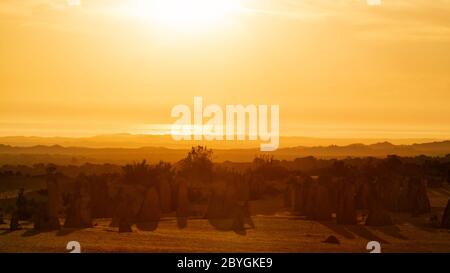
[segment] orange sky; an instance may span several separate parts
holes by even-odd
[[[0,135],[74,136],[124,132],[135,133],[149,133],[173,122],[169,112],[175,104],[193,104],[193,96],[203,96],[204,103],[227,104],[280,104],[281,135],[357,138],[404,138],[409,137],[450,138],[450,0],[383,0],[381,6],[369,7],[365,0],[237,0],[230,2],[218,0],[213,4],[205,4],[200,0],[184,0],[187,6],[175,7],[166,4],[154,6],[138,0],[84,0],[80,5],[70,6],[63,0],[0,0]]]

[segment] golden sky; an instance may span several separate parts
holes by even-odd
[[[0,135],[72,136],[117,133],[149,133],[175,121],[170,116],[171,108],[177,104],[193,104],[193,96],[202,96],[205,104],[280,104],[281,135],[357,138],[406,138],[411,137],[450,138],[450,0],[383,0],[381,6],[368,6],[365,0],[168,0],[156,2],[137,0],[84,0],[79,1],[51,0],[0,0]]]

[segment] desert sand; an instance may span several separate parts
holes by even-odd
[[[408,214],[393,214],[395,226],[377,227],[368,227],[361,224],[355,225],[337,225],[333,221],[325,222],[311,221],[301,217],[295,217],[284,211],[273,213],[264,209],[266,204],[253,204],[253,210],[263,212],[267,215],[257,214],[252,217],[256,227],[239,233],[231,231],[220,231],[213,228],[206,219],[190,219],[187,228],[180,230],[177,226],[175,217],[166,217],[161,220],[158,227],[155,231],[143,231],[133,226],[133,233],[123,233],[119,234],[117,228],[109,227],[110,219],[96,219],[94,227],[85,229],[70,229],[64,228],[59,231],[45,232],[35,232],[30,223],[22,222],[22,230],[10,232],[7,225],[0,225],[0,252],[69,252],[66,248],[68,241],[78,241],[81,245],[81,252],[295,252],[348,252],[367,253],[366,246],[369,241],[380,241],[382,252],[450,252],[450,231],[431,227],[429,223],[429,215],[442,213],[450,193],[447,189],[429,189],[429,195],[432,206],[432,214],[418,217],[412,217]],[[322,242],[331,234],[339,240],[341,244],[331,244]]]

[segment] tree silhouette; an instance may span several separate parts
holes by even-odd
[[[211,182],[213,173],[213,166],[212,159],[213,151],[205,146],[198,146],[196,147],[192,147],[191,151],[188,153],[187,157],[180,161],[179,169],[178,174],[192,181],[197,181],[203,184]]]

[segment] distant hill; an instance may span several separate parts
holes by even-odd
[[[45,146],[47,145],[41,145],[26,147],[22,147],[0,144],[0,164],[24,164],[47,163],[51,162],[61,164],[80,164],[88,162],[95,163],[126,163],[146,159],[151,162],[156,162],[161,160],[173,162],[180,160],[186,155],[189,149],[175,149],[159,147],[124,148],[98,148],[76,147],[66,147],[59,145]],[[400,156],[415,156],[419,155],[438,156],[444,156],[450,153],[450,141],[443,141],[439,142],[435,142],[407,145],[395,145],[388,142],[377,143],[368,145],[362,144],[319,146],[310,147],[300,146],[288,148],[281,148],[272,153],[276,159],[292,160],[299,157],[313,156],[323,158],[364,157],[368,156],[379,157],[384,157],[391,154],[396,154]],[[243,162],[248,162],[253,160],[255,156],[262,153],[257,149],[253,148],[251,149],[214,149],[214,160],[218,162],[226,161]]]
[[[226,149],[258,148],[261,141],[215,141],[211,142],[193,141],[174,141],[170,135],[114,134],[112,135],[104,135],[85,137],[46,137],[24,136],[8,136],[0,137],[0,144],[15,146],[26,146],[47,145],[45,146],[60,145],[66,147],[110,148],[129,148],[152,147],[162,147],[176,149],[186,149],[192,146],[201,144],[217,148]],[[416,143],[428,143],[434,141],[442,141],[435,139],[383,139],[369,138],[367,139],[321,138],[294,136],[285,136],[280,138],[280,148],[285,148],[301,146],[311,147],[314,146],[321,146],[338,145],[343,146],[355,143],[370,144],[388,141],[393,144],[400,145],[408,145]]]

